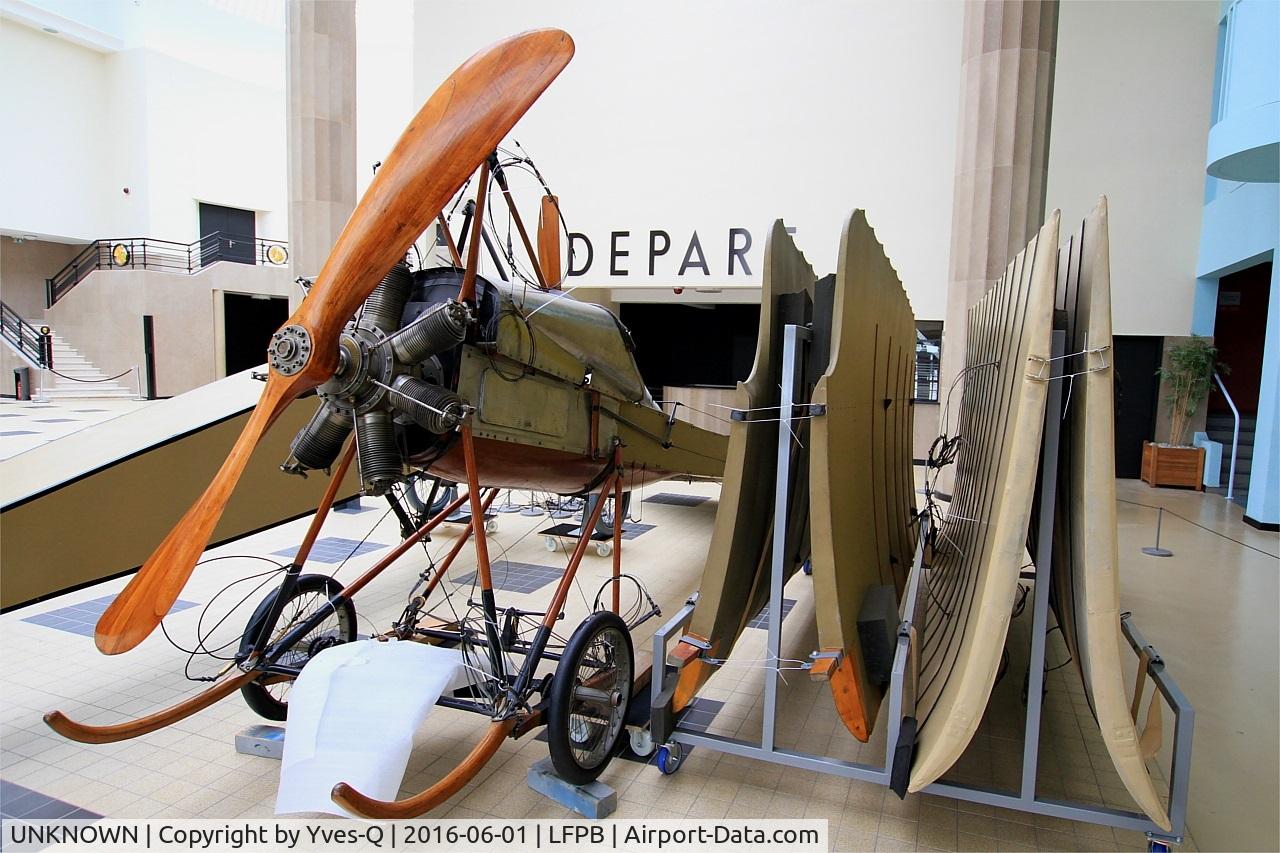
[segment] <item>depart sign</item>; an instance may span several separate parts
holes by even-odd
[[[757,277],[763,261],[763,240],[757,240],[750,229],[743,227],[730,227],[724,232],[708,232],[705,237],[696,229],[689,233],[673,235],[666,229],[651,229],[647,231],[617,230],[592,236],[582,232],[568,232],[568,276],[651,279],[656,278],[690,281],[736,279],[745,284]],[[787,231],[794,235],[796,230],[788,226]]]

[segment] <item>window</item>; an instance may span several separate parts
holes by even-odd
[[[916,348],[915,397],[916,401],[937,402],[939,398],[939,377],[942,330],[942,321],[919,321],[916,325]]]

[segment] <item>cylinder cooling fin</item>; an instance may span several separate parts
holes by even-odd
[[[394,427],[390,413],[386,411],[372,411],[359,416],[359,426],[357,430],[357,448],[362,484],[367,493],[375,495],[384,494],[388,488],[400,479],[403,473],[403,463],[395,436]]]
[[[391,403],[394,408],[410,417],[418,425],[435,434],[443,434],[455,428],[462,419],[464,412],[464,403],[461,397],[449,390],[408,375],[404,375],[397,378],[393,385],[397,393],[391,395]]]
[[[300,430],[291,443],[291,452],[294,460],[304,469],[324,469],[330,467],[336,460],[346,439],[354,426],[351,416],[326,402],[322,402],[310,421]]]
[[[400,328],[401,318],[412,289],[413,281],[411,272],[407,264],[402,261],[391,269],[366,300],[360,314],[361,324],[371,324],[385,334],[391,334]]]
[[[460,303],[451,300],[435,306],[393,335],[389,341],[397,359],[403,364],[415,364],[457,345],[464,340],[469,320],[469,313],[466,307]]]

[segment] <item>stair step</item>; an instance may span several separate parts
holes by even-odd
[[[117,381],[94,365],[91,360],[54,332],[52,336],[53,368],[58,373],[45,375],[47,382],[40,390],[39,399],[77,399],[111,398],[130,399],[136,396],[136,389],[128,379]]]
[[[1229,449],[1233,440],[1233,432],[1208,431],[1207,434],[1210,439],[1222,443],[1224,447]],[[1251,446],[1254,444],[1255,434],[1252,430],[1246,432],[1242,430],[1239,437],[1239,442],[1241,446],[1247,445]]]
[[[95,365],[90,362],[82,360],[78,361],[61,361],[54,358],[53,367],[61,372],[88,371],[94,371],[99,369]]]
[[[1234,427],[1235,422],[1233,418],[1229,417],[1224,418],[1216,417],[1211,417],[1206,420],[1206,427],[1209,429],[1219,429],[1229,431]],[[1256,417],[1247,417],[1241,416],[1241,429],[1253,429],[1256,425]]]
[[[83,390],[62,387],[41,389],[40,399],[44,400],[63,399],[99,399],[110,398],[131,399],[136,396],[136,392],[130,389],[119,387],[111,389],[99,389]]]

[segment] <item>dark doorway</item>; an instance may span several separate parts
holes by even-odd
[[[1229,372],[1224,372],[1223,381],[1242,415],[1256,415],[1258,407],[1272,267],[1272,262],[1268,261],[1222,277],[1219,281],[1214,340],[1220,362],[1229,368]],[[1210,393],[1207,407],[1210,414],[1231,415],[1230,407],[1221,393]]]
[[[222,296],[224,300],[224,344],[225,370],[228,375],[264,364],[271,335],[283,325],[288,316],[288,298],[226,293]]]
[[[255,264],[255,215],[254,211],[200,203],[199,209],[201,244],[200,249],[201,264],[206,265],[219,260]]]
[[[1120,478],[1139,478],[1141,471],[1142,443],[1153,438],[1158,404],[1159,380],[1156,374],[1161,364],[1164,339],[1157,336],[1115,336],[1113,340],[1114,353],[1115,423],[1115,460],[1116,476]]]
[[[635,343],[635,357],[643,379],[653,395],[660,399],[663,386],[695,386],[732,387],[749,375],[754,359],[760,307],[755,304],[722,304],[693,306],[677,304],[647,303],[628,303],[620,306],[620,318],[631,334]]]

